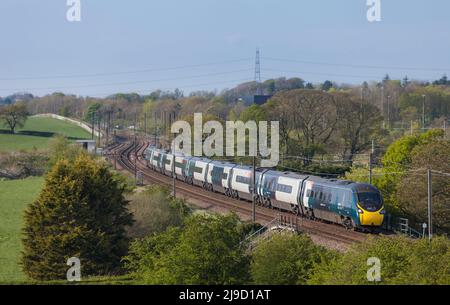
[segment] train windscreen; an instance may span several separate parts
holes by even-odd
[[[358,200],[360,205],[363,209],[368,211],[371,212],[378,211],[382,206],[382,199],[379,192],[377,191],[361,191],[363,192],[358,192]]]

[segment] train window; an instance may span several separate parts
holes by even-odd
[[[343,191],[344,194],[343,195],[344,206],[348,208],[349,207],[351,207],[351,193],[350,193],[347,191]]]
[[[236,182],[246,184],[250,184],[250,178],[241,176],[237,176],[236,178]]]
[[[277,189],[277,191],[281,192],[288,193],[290,194],[292,191],[292,186],[286,185],[278,184]]]
[[[315,194],[314,190],[311,190],[311,196],[309,197],[315,198]]]
[[[311,191],[309,188],[306,193],[306,197],[311,197]]]
[[[194,172],[199,173],[203,173],[203,168],[195,166],[194,168]]]
[[[225,179],[225,181],[228,177],[228,173],[223,173],[222,178],[223,179]]]
[[[170,165],[171,163],[171,159],[166,159],[165,162],[166,165]]]

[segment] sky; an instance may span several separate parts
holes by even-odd
[[[156,89],[169,90],[179,88],[186,93],[198,90],[221,90],[254,79],[256,47],[260,49],[262,80],[277,77],[300,77],[309,82],[318,83],[328,79],[340,83],[360,84],[365,80],[380,80],[387,73],[393,78],[401,79],[406,75],[411,79],[434,80],[450,72],[450,0],[381,0],[381,22],[368,22],[366,0],[133,0],[124,1],[98,0],[81,0],[81,22],[70,22],[65,18],[69,8],[65,0],[0,0],[0,96],[4,97],[15,92],[28,92],[40,96],[54,92],[102,97],[119,92],[135,92],[147,94]]]

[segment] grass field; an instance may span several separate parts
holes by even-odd
[[[10,131],[6,129],[2,126],[3,129],[0,129],[0,151],[13,151],[24,150],[28,151],[33,149],[34,147],[38,149],[45,149],[48,145],[49,140],[56,134],[61,134],[72,140],[81,139],[86,139],[92,137],[89,133],[78,126],[59,120],[51,118],[32,118],[27,119],[25,126],[21,129],[17,130],[16,134],[10,134]]]
[[[26,279],[19,265],[19,260],[21,248],[21,232],[23,221],[23,212],[26,206],[36,198],[42,187],[44,179],[40,177],[38,178],[29,178],[22,180],[0,181],[0,283],[5,282],[9,282],[22,281]]]

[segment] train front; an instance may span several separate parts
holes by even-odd
[[[361,226],[366,227],[380,227],[383,223],[385,214],[385,210],[384,206],[383,199],[378,189],[371,185],[367,184],[357,184],[354,189],[356,194],[357,207],[356,205],[358,218]]]

